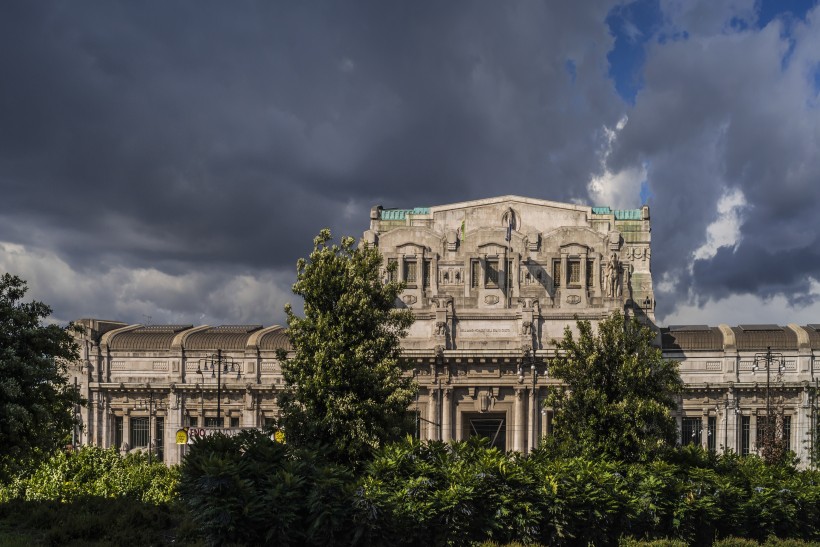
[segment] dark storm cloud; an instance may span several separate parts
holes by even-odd
[[[644,75],[645,87],[640,91],[625,127],[609,160],[614,170],[639,162],[646,163],[653,197],[653,250],[653,271],[671,273],[680,280],[674,290],[658,302],[663,316],[688,299],[699,303],[745,293],[767,299],[779,294],[796,306],[812,304],[811,279],[817,279],[820,261],[816,246],[820,232],[820,218],[816,213],[820,199],[820,161],[816,152],[820,146],[820,119],[816,88],[811,80],[811,70],[820,63],[818,36],[820,14],[816,8],[804,20],[776,19],[763,28],[748,27],[756,20],[746,5],[739,8],[747,23],[739,25],[732,11],[716,6],[708,26],[687,26],[693,20],[685,2],[684,9],[667,11],[673,37],[660,38],[649,45]],[[717,205],[723,196],[740,191],[746,203],[738,209],[739,229],[732,242],[693,262],[693,256],[707,241],[707,226],[722,221]],[[702,2],[697,9],[711,9]]]
[[[89,299],[98,301],[114,294],[123,303],[99,311],[138,318],[137,308],[163,308],[166,317],[198,310],[195,294],[214,294],[242,274],[259,281],[271,272],[291,272],[297,257],[307,254],[312,236],[324,225],[355,235],[366,229],[369,207],[430,205],[512,192],[563,201],[586,198],[586,182],[598,169],[603,125],[613,126],[622,108],[607,75],[606,55],[613,43],[605,22],[610,2],[560,3],[375,2],[245,3],[228,7],[219,2],[61,3],[6,2],[0,12],[0,130],[1,240],[35,249],[72,275],[106,280]],[[146,271],[158,285],[147,295],[134,275],[121,278],[119,271]],[[63,295],[65,315],[91,313],[76,308],[90,305]],[[223,318],[249,320],[248,309],[224,311]],[[287,278],[278,273],[276,290],[287,290]],[[183,276],[192,271],[208,277],[195,280]]]

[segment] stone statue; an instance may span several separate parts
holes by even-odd
[[[620,286],[618,282],[619,272],[619,267],[617,255],[613,252],[606,267],[605,284],[605,292],[606,296],[613,298],[620,295]]]
[[[446,322],[442,321],[438,321],[436,324],[436,335],[439,336],[444,336],[446,333]]]
[[[529,335],[531,334],[532,322],[530,321],[523,321],[522,324],[522,334],[525,335]]]

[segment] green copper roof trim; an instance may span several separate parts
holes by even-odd
[[[408,214],[411,215],[426,215],[430,213],[430,207],[417,207],[412,209],[385,209],[381,210],[380,217],[381,220],[405,220]]]
[[[614,214],[615,220],[642,220],[642,209],[613,210],[608,207],[592,207],[592,213],[598,215],[605,215]]]

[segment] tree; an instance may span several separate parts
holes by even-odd
[[[589,321],[576,321],[579,334],[577,341],[568,326],[565,330],[564,338],[557,343],[558,354],[550,363],[550,376],[562,381],[563,386],[551,388],[546,404],[554,410],[554,438],[550,441],[560,452],[606,457],[629,462],[648,460],[664,449],[675,445],[677,438],[677,424],[670,411],[676,408],[675,396],[681,392],[683,385],[675,364],[664,360],[660,349],[652,345],[654,331],[616,312],[610,317],[600,322],[596,336]]]
[[[27,291],[25,280],[7,273],[0,276],[0,475],[7,473],[32,457],[37,450],[49,451],[59,446],[66,440],[74,421],[73,407],[80,402],[79,396],[67,382],[67,364],[78,359],[78,348],[70,333],[71,327],[65,328],[55,325],[45,325],[41,323],[52,311],[45,303],[34,301],[27,303],[20,302]]]
[[[391,282],[383,283],[381,276],[382,258],[377,249],[367,246],[355,247],[353,238],[344,237],[339,245],[328,245],[332,234],[325,228],[314,240],[314,249],[308,260],[300,259],[297,265],[297,279],[292,291],[304,299],[304,318],[295,315],[289,303],[286,307],[288,334],[294,353],[290,359],[282,349],[279,353],[286,389],[280,398],[286,442],[302,446],[325,446],[331,461],[356,465],[384,442],[400,438],[404,430],[407,408],[415,393],[412,379],[405,376],[399,363],[400,341],[413,321],[411,311],[394,309],[394,304],[403,287],[403,283]]]

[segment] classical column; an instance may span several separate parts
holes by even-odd
[[[561,280],[560,287],[568,287],[569,283],[568,276],[568,256],[565,254],[561,254],[561,277],[560,282]]]
[[[757,452],[759,455],[762,448],[762,439],[757,439],[757,412],[750,412],[749,429],[749,453]],[[738,446],[742,449],[742,442],[738,442]],[[742,429],[739,434],[742,436]]]
[[[427,439],[430,440],[439,440],[438,398],[438,388],[436,385],[432,385],[428,390],[427,419],[427,432],[428,430]]]
[[[111,428],[111,416],[109,413],[110,404],[106,400],[104,396],[101,402],[102,411],[101,420],[101,431],[102,441],[100,444],[103,448],[107,448],[111,446],[112,438],[110,430]]]
[[[132,448],[130,445],[130,413],[128,409],[123,410],[123,420],[122,443],[127,444],[130,450]],[[121,446],[116,447],[118,451],[121,449]]]
[[[442,425],[442,436],[441,440],[446,442],[452,439],[452,427],[451,423],[452,409],[452,388],[446,387],[443,392],[443,396],[442,415],[441,419]]]
[[[525,389],[516,389],[514,397],[514,417],[512,426],[514,431],[513,440],[513,450],[522,453],[525,451],[524,440],[525,436],[524,435],[526,428],[526,422],[524,408],[524,393]]]
[[[528,451],[532,451],[536,447],[538,440],[537,430],[538,420],[538,413],[539,411],[537,401],[537,390],[534,388],[530,390],[530,421],[528,429],[529,436],[528,441]]]
[[[593,285],[592,289],[594,289],[596,295],[600,295],[601,293],[600,264],[600,253],[595,253],[593,260]]]
[[[701,420],[701,445],[704,450],[708,450],[708,436],[709,438],[708,420],[709,416],[707,408],[706,410],[705,408]]]
[[[588,253],[582,253],[580,259],[580,279],[582,288],[586,289],[590,288],[587,285],[587,261]]]

